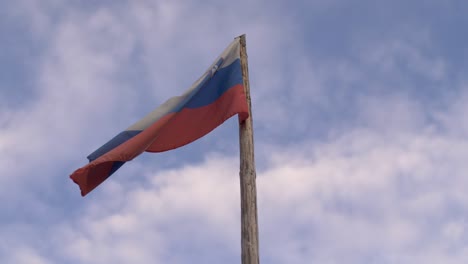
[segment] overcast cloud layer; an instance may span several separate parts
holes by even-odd
[[[85,198],[81,197],[77,186],[68,179],[69,174],[86,163],[85,156],[171,96],[178,95],[195,81],[234,37],[246,33],[255,131],[260,232],[261,263],[444,263],[465,263],[468,258],[468,161],[468,94],[466,33],[468,5],[460,1],[426,1],[423,5],[401,1],[361,1],[357,4],[346,1],[246,1],[222,3],[218,1],[103,1],[99,3],[20,0],[5,3],[0,11],[0,223],[0,263],[22,264],[71,263],[240,263],[240,217],[237,119],[233,118],[199,141],[177,150],[159,154],[144,154],[126,165]]]

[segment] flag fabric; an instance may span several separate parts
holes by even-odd
[[[244,90],[240,59],[240,45],[239,38],[236,38],[224,51],[201,77],[182,95],[171,98],[146,116],[120,133],[88,156],[89,163],[71,174],[70,178],[79,185],[83,197],[95,188],[122,166],[127,161],[131,160],[143,152],[162,152],[183,146],[194,141],[210,132],[233,115],[238,114],[241,122],[248,117],[248,108]]]

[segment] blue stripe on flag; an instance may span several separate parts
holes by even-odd
[[[133,130],[131,131],[124,131],[120,133],[105,144],[96,150],[87,157],[90,162],[98,158],[126,141],[140,133],[142,131]]]

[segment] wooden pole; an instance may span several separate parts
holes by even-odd
[[[239,123],[240,158],[240,179],[241,201],[241,238],[242,264],[259,264],[258,220],[257,211],[256,184],[256,174],[254,156],[254,147],[252,122],[251,103],[246,46],[246,34],[240,36],[240,56],[243,79],[244,89],[249,109],[249,118]]]

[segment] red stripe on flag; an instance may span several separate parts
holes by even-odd
[[[157,139],[149,147],[146,151],[151,152],[161,152],[177,148],[190,143],[204,136],[220,125],[226,120],[236,114],[240,115],[241,120],[248,118],[248,109],[245,97],[243,85],[235,85],[227,91],[213,103],[199,108],[184,108],[173,116],[169,122],[158,132]]]
[[[81,195],[84,196],[91,191],[108,178],[114,162],[109,161],[107,162],[103,162],[93,166],[91,163],[75,171],[70,177],[76,184],[80,187]]]

